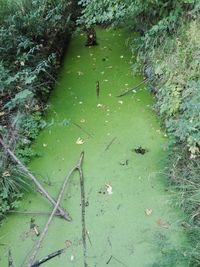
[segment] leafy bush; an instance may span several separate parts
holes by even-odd
[[[193,158],[198,155],[200,151],[200,81],[200,56],[199,52],[200,42],[200,27],[198,21],[192,21],[187,28],[184,24],[174,38],[167,38],[163,44],[163,45],[153,49],[149,53],[149,57],[155,77],[155,85],[157,104],[156,102],[156,107],[169,133],[177,138],[177,142],[185,142]]]
[[[200,224],[200,210],[199,206],[200,190],[200,158],[190,159],[190,155],[186,147],[182,144],[174,147],[169,158],[169,164],[167,170],[167,176],[168,174],[170,184],[172,185],[171,190],[175,191],[177,205],[182,208],[187,215],[183,224],[183,226],[187,232],[192,244],[191,249],[188,253],[188,256],[190,256],[192,262],[191,262],[190,266],[199,266],[200,262],[199,244]]]
[[[2,108],[0,115],[0,131],[1,135],[4,140],[23,162],[27,162],[31,157],[37,155],[30,146],[32,141],[36,138],[40,130],[46,126],[45,122],[40,118],[51,89],[55,82],[58,69],[60,65],[62,54],[66,45],[65,42],[69,37],[74,25],[76,1],[54,0],[19,0],[15,1],[7,0],[0,0],[0,61],[0,104]],[[21,196],[20,188],[24,188],[24,178],[20,171],[3,152],[0,155],[0,216],[9,209],[16,207]]]

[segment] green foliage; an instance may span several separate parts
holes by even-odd
[[[73,27],[72,15],[74,16],[74,8],[77,1],[53,0],[0,0],[0,71],[0,90],[1,122],[0,129],[5,141],[23,162],[27,162],[32,156],[37,156],[31,147],[31,143],[37,136],[40,130],[47,125],[41,118],[41,113],[44,109],[45,102],[49,95],[51,89],[55,82],[57,73],[60,63],[63,49],[65,48],[65,41],[69,36]],[[0,216],[9,209],[16,207],[21,196],[20,189],[24,188],[23,175],[17,167],[9,161],[10,159],[1,153],[0,158],[0,197]],[[10,175],[4,177],[5,171]]]
[[[182,208],[187,215],[186,224],[186,230],[191,241],[192,246],[190,251],[188,251],[188,255],[191,259],[191,263],[190,266],[199,266],[200,262],[199,244],[200,224],[200,212],[199,208],[200,190],[200,158],[191,159],[190,154],[184,144],[174,147],[169,158],[169,162],[168,169],[166,170],[171,186],[171,190],[175,191],[177,205]]]
[[[163,44],[163,45],[149,51],[149,56],[154,74],[156,95],[157,102],[156,107],[169,133],[176,137],[178,142],[185,142],[193,158],[198,155],[200,151],[200,96],[200,58],[199,54],[200,40],[200,29],[198,21],[192,21],[187,28],[183,25],[174,38],[167,38]]]

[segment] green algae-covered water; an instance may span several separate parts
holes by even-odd
[[[173,261],[171,256],[184,251],[183,247],[187,244],[181,225],[183,218],[179,211],[171,207],[171,195],[165,191],[165,179],[162,175],[166,157],[165,145],[166,141],[152,110],[153,99],[144,87],[121,98],[115,97],[122,91],[132,87],[141,81],[142,77],[133,77],[131,73],[131,65],[134,60],[125,45],[126,34],[122,31],[106,30],[99,29],[97,33],[99,45],[91,48],[84,46],[85,39],[83,35],[79,35],[73,38],[69,47],[57,86],[50,97],[46,120],[53,123],[40,134],[33,148],[42,155],[32,161],[29,167],[40,180],[46,189],[53,197],[57,197],[65,175],[77,161],[81,151],[86,151],[83,166],[85,177],[86,209],[86,227],[91,241],[87,240],[87,258],[88,266],[108,266],[112,267],[123,266],[135,267],[158,266],[187,266],[186,262],[177,257],[177,261]],[[77,267],[83,266],[83,259],[81,235],[81,216],[79,178],[77,174],[71,178],[62,201],[62,205],[70,214],[73,218],[72,222],[68,222],[58,217],[54,218],[39,252],[38,259],[61,248],[68,248],[62,255],[47,262],[42,266],[54,267],[72,266]],[[8,248],[12,250],[12,256],[16,267],[22,266],[34,243],[38,238],[30,228],[31,218],[41,232],[48,216],[32,215],[9,215],[0,231],[0,267],[8,267]],[[53,207],[36,192],[26,195],[21,206],[20,210],[51,211]],[[143,155],[135,153],[134,148],[143,146],[148,151]],[[100,87],[100,96],[96,96],[96,84],[98,80]]]

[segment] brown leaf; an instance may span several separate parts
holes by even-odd
[[[2,177],[9,177],[10,175],[11,174],[7,171],[4,171],[2,175],[4,176]]]
[[[156,220],[157,225],[163,228],[168,229],[169,228],[169,224],[165,221],[160,218]]]

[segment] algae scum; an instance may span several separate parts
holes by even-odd
[[[46,120],[53,123],[40,133],[34,148],[42,156],[33,160],[29,167],[40,180],[48,192],[56,199],[63,181],[64,177],[78,160],[81,150],[86,151],[83,166],[85,178],[86,210],[86,227],[88,232],[87,247],[87,258],[88,266],[127,266],[131,267],[156,266],[187,266],[180,252],[184,252],[183,246],[187,244],[181,226],[182,214],[171,207],[171,195],[165,191],[164,178],[161,173],[163,169],[167,153],[164,149],[166,142],[152,109],[152,98],[145,88],[120,98],[115,97],[122,91],[132,87],[141,81],[142,77],[132,77],[131,70],[132,58],[125,44],[126,35],[122,31],[106,30],[97,30],[99,46],[89,48],[84,46],[85,38],[81,35],[77,36],[72,39],[58,83],[49,100],[49,106]],[[81,232],[80,188],[78,174],[74,174],[71,178],[66,190],[61,206],[65,208],[73,218],[72,222],[67,222],[58,217],[54,218],[39,252],[38,259],[61,248],[67,248],[63,254],[42,265],[43,266],[83,266],[83,258]],[[38,238],[31,228],[31,221],[35,223],[41,232],[48,217],[43,215],[10,215],[2,227],[0,237],[0,267],[8,266],[8,249],[11,249],[15,266],[24,266],[23,263]],[[52,211],[52,206],[36,192],[27,194],[20,208],[21,210]],[[133,150],[139,146],[145,147],[146,153],[142,155]],[[100,96],[96,97],[96,84],[98,80],[100,87]]]

